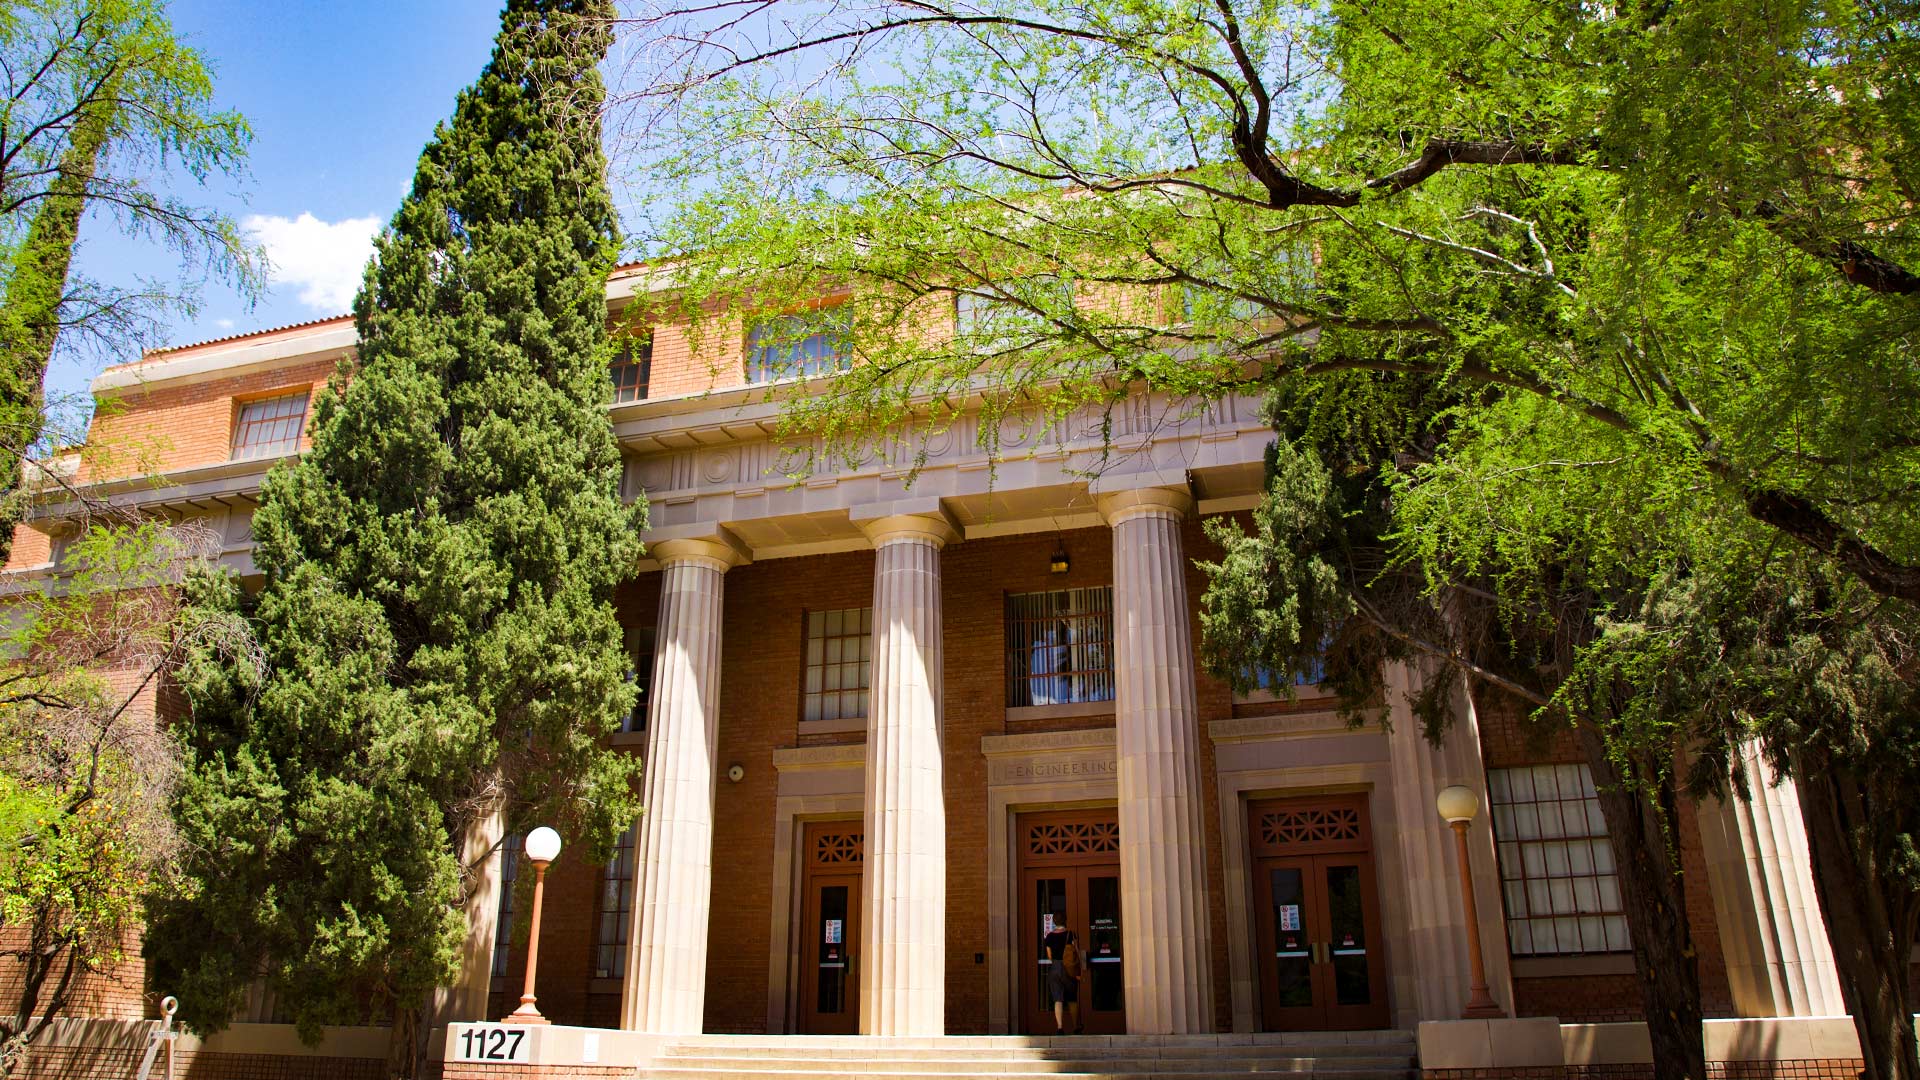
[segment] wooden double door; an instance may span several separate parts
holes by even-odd
[[[1116,811],[1109,809],[1019,815],[1016,830],[1019,854],[1019,995],[1022,1030],[1029,1034],[1050,1035],[1057,1030],[1046,980],[1052,965],[1041,942],[1058,925],[1073,931],[1086,960],[1078,988],[1081,1025],[1088,1034],[1123,1034],[1126,1030],[1119,864],[1119,836]]]
[[[807,1034],[858,1034],[859,1019],[859,951],[863,869],[863,823],[859,821],[809,823],[802,832],[803,851],[799,991],[799,1032]]]
[[[1385,1028],[1389,1020],[1384,960],[1367,809],[1364,794],[1255,802],[1249,806],[1249,837],[1254,869],[1256,927],[1263,1025],[1268,1031]]]

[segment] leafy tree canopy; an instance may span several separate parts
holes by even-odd
[[[1578,427],[1633,464],[1642,490],[1713,486],[1764,527],[1833,559],[1881,595],[1920,599],[1920,545],[1907,492],[1918,459],[1913,411],[1884,407],[1914,397],[1915,274],[1916,10],[1911,4],[1480,4],[1234,3],[915,3],[827,3],[802,23],[714,22],[695,9],[655,9],[639,22],[666,68],[631,98],[658,139],[646,178],[681,185],[677,208],[648,233],[653,253],[677,259],[689,302],[753,313],[793,308],[832,282],[849,290],[840,320],[859,361],[831,395],[789,402],[789,424],[845,448],[879,424],[981,404],[991,416],[1110,403],[1139,381],[1201,397],[1355,369],[1426,374],[1465,395],[1473,385],[1513,389],[1488,425]]]

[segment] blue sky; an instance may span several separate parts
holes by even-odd
[[[214,68],[218,102],[246,114],[254,129],[249,181],[242,186],[218,177],[207,189],[175,188],[182,196],[229,211],[267,245],[277,271],[271,291],[251,310],[230,290],[210,282],[198,318],[176,320],[165,340],[177,344],[346,313],[373,230],[392,216],[410,182],[415,161],[436,122],[450,115],[457,91],[474,80],[489,54],[500,7],[492,0],[175,0],[168,6],[178,33],[205,54]],[[111,221],[94,216],[84,226],[79,260],[86,272],[108,280],[177,275],[177,262],[162,251],[129,241],[113,232]],[[49,373],[50,394],[80,392],[107,358],[61,357]]]

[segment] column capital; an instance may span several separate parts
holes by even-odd
[[[960,529],[943,510],[931,513],[895,513],[854,522],[876,547],[900,540],[916,540],[942,549],[960,538]]]
[[[1145,515],[1169,517],[1177,521],[1182,519],[1193,510],[1194,500],[1186,489],[1172,487],[1143,487],[1101,493],[1096,496],[1097,509],[1111,527],[1115,527],[1130,519]]]
[[[663,567],[678,563],[705,564],[723,573],[731,568],[751,561],[750,554],[742,543],[730,533],[722,530],[713,535],[704,537],[676,537],[658,540],[647,545],[646,553]]]

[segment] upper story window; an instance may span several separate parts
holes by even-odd
[[[808,612],[806,623],[805,679],[801,720],[810,722],[858,719],[866,718],[871,680],[872,614],[870,607]]]
[[[1115,693],[1112,644],[1114,632],[1111,586],[1009,594],[1006,603],[1008,707],[1055,705],[1113,700]]]
[[[595,978],[623,978],[625,973],[633,903],[635,827],[631,826],[619,836],[612,860],[602,869],[598,916],[595,939],[596,953]]]
[[[629,342],[615,358],[609,367],[612,380],[612,403],[617,404],[645,400],[649,395],[652,344],[650,338],[642,338]]]
[[[1290,688],[1318,688],[1326,678],[1326,652],[1331,646],[1333,635],[1329,634],[1321,641],[1318,653],[1293,672],[1284,672],[1262,667],[1247,668],[1245,673],[1252,688],[1248,693],[1235,695],[1235,700],[1258,700],[1285,697]]]
[[[283,455],[297,451],[306,418],[309,395],[305,392],[241,403],[236,420],[232,444],[232,460],[244,460]]]
[[[1613,853],[1589,768],[1585,763],[1489,769],[1487,775],[1511,952],[1516,956],[1622,952],[1630,948]]]
[[[1284,695],[1287,686],[1297,687],[1315,687],[1325,680],[1326,672],[1324,658],[1316,658],[1298,670],[1285,674],[1266,668],[1256,668],[1249,671],[1249,679],[1255,690],[1276,695]]]
[[[749,383],[763,383],[785,378],[806,377],[840,370],[846,366],[850,357],[844,316],[838,305],[816,308],[806,312],[766,317],[755,322],[749,332],[747,343],[746,373]]]
[[[1249,322],[1270,316],[1269,310],[1261,302],[1221,289],[1217,290],[1185,282],[1179,289],[1181,322],[1192,323],[1201,313],[1213,318],[1222,315],[1235,322]]]
[[[999,351],[1028,344],[1037,336],[1047,318],[1045,311],[1071,308],[1075,302],[1072,282],[1053,275],[1034,275],[983,288],[978,292],[959,292],[955,294],[955,327],[958,336],[982,351]]]

